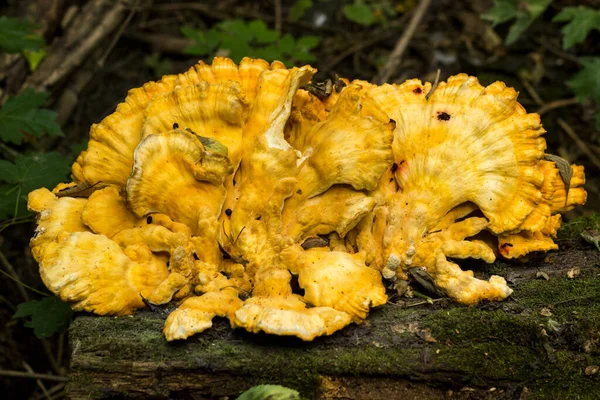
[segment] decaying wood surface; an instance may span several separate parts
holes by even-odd
[[[225,320],[216,321],[212,329],[183,342],[167,343],[160,332],[165,319],[173,304],[157,312],[143,311],[131,317],[103,317],[80,315],[70,329],[71,361],[69,392],[72,399],[94,398],[172,398],[191,399],[234,398],[245,389],[259,383],[274,383],[296,388],[307,398],[368,399],[435,399],[442,398],[477,399],[598,398],[600,394],[600,252],[580,240],[560,241],[561,250],[523,263],[469,264],[480,276],[499,274],[508,278],[515,290],[510,299],[501,303],[489,303],[474,307],[464,307],[443,299],[436,299],[432,304],[416,299],[391,303],[372,312],[366,323],[308,343],[292,338],[283,338],[231,330]]]

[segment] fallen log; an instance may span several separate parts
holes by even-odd
[[[600,251],[578,238],[559,241],[561,250],[534,258],[525,263],[497,262],[491,265],[470,262],[468,267],[481,277],[497,274],[506,277],[515,291],[505,302],[480,304],[476,307],[462,306],[445,299],[435,299],[432,304],[419,299],[390,303],[373,311],[365,323],[348,327],[330,337],[323,337],[309,343],[294,339],[232,330],[225,320],[216,320],[213,328],[186,341],[167,343],[161,331],[166,316],[176,305],[170,305],[156,312],[144,311],[130,317],[103,317],[84,315],[77,317],[70,328],[71,366],[68,391],[72,399],[126,398],[193,399],[234,398],[249,387],[263,383],[281,384],[298,390],[307,398],[391,399],[402,398],[436,399],[440,398],[475,399],[600,398]]]

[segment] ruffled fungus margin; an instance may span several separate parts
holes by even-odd
[[[565,184],[553,159],[545,154],[544,132],[537,114],[527,114],[517,100],[517,93],[499,81],[485,88],[467,74],[452,76],[429,95],[431,84],[412,79],[400,85],[375,86],[363,81],[345,82],[327,98],[321,99],[302,89],[317,71],[309,66],[288,69],[280,63],[244,58],[238,67],[230,59],[215,57],[211,66],[201,62],[184,73],[133,89],[115,112],[91,128],[89,145],[72,167],[73,183],[60,185],[52,192],[41,188],[29,194],[29,209],[38,213],[38,227],[30,245],[46,286],[77,310],[125,316],[146,305],[184,300],[166,321],[164,332],[167,340],[184,339],[210,327],[215,316],[227,317],[233,327],[310,340],[365,320],[370,309],[387,301],[382,279],[408,279],[408,271],[416,267],[427,271],[437,287],[464,304],[504,299],[512,292],[502,277],[481,281],[449,259],[477,258],[492,263],[498,256],[513,258],[557,248],[552,239],[560,225],[560,213],[585,202],[583,167],[573,165],[570,181]]]

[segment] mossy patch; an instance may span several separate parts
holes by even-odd
[[[579,217],[569,222],[562,225],[557,235],[559,239],[578,239],[583,231],[589,229],[593,229],[600,230],[600,214],[595,213],[591,215]]]

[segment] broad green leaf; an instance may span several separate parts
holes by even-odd
[[[494,26],[511,20],[516,19],[514,23],[510,26],[508,34],[504,42],[508,45],[514,43],[527,29],[547,8],[551,4],[552,0],[495,0],[494,5],[491,9],[482,15],[483,18],[492,22]]]
[[[300,400],[301,398],[298,391],[278,385],[259,385],[251,388],[240,395],[236,400],[263,400],[267,399],[272,400]]]
[[[46,101],[48,94],[43,92],[36,92],[31,89],[29,89],[16,96],[9,97],[5,104],[0,111],[0,139],[6,142],[21,144],[23,139],[23,131],[35,136],[40,136],[46,133],[52,136],[62,136],[62,132],[56,121],[56,113],[52,111],[40,108]]]
[[[279,33],[274,30],[270,30],[264,22],[260,20],[256,20],[249,23],[249,27],[252,31],[254,33],[254,37],[256,42],[262,44],[266,44],[275,42],[279,38]]]
[[[321,38],[317,36],[301,36],[296,42],[296,46],[298,50],[303,51],[310,50],[318,46],[319,46]]]
[[[577,44],[583,42],[590,32],[595,29],[600,31],[600,11],[586,7],[581,6],[577,7],[566,7],[552,20],[556,22],[570,22],[561,29],[563,36],[563,48],[568,49]]]
[[[305,14],[307,10],[313,6],[312,0],[297,0],[293,5],[290,10],[289,18],[293,21],[296,21],[302,18]]]
[[[3,16],[0,19],[0,52],[13,53],[18,53],[25,49],[35,51],[39,50],[44,44],[43,39],[32,32],[37,27],[26,20],[15,18],[10,18]]]
[[[283,52],[287,53],[291,53],[295,50],[296,46],[296,42],[292,35],[290,34],[286,34],[280,39],[279,44],[279,49]]]
[[[56,333],[60,333],[64,332],[71,322],[73,313],[69,305],[61,301],[58,297],[53,296],[49,296],[39,300],[34,300],[19,304],[13,318],[29,318],[24,325],[34,329],[34,334],[39,338],[46,338]]]
[[[6,216],[21,215],[26,215],[26,201],[28,193],[38,188],[43,187],[52,188],[67,179],[70,171],[71,160],[56,152],[49,153],[19,154],[13,163],[3,160],[0,163],[0,182],[5,182],[9,185],[0,185],[0,215]],[[17,211],[15,215],[15,206]]]
[[[486,12],[482,14],[482,18],[486,20],[491,21],[493,26],[499,25],[512,19],[516,18],[517,14],[517,2],[513,0],[495,0],[493,7]]]
[[[545,10],[551,4],[552,0],[528,0],[523,3],[526,9],[518,9],[516,20],[511,26],[505,41],[507,45],[514,43],[527,29]]]
[[[15,184],[0,183],[0,222],[14,216],[15,214],[15,207],[17,206],[17,196],[21,196],[18,191],[19,185]],[[17,212],[17,216],[26,215],[25,207],[24,201],[21,201],[18,205],[20,208]]]
[[[355,0],[353,4],[344,6],[343,11],[344,16],[349,20],[365,26],[370,26],[376,22],[376,18],[374,14],[372,9],[362,0]]]
[[[188,38],[194,40],[194,44],[185,48],[183,51],[186,54],[201,55],[205,55],[210,53],[211,51],[210,47],[205,38],[204,33],[194,29],[185,26],[180,28],[181,33]]]
[[[575,74],[567,83],[571,88],[579,101],[583,101],[584,99],[589,98],[599,103],[600,103],[600,57],[582,57],[580,59],[583,65],[582,69]]]

